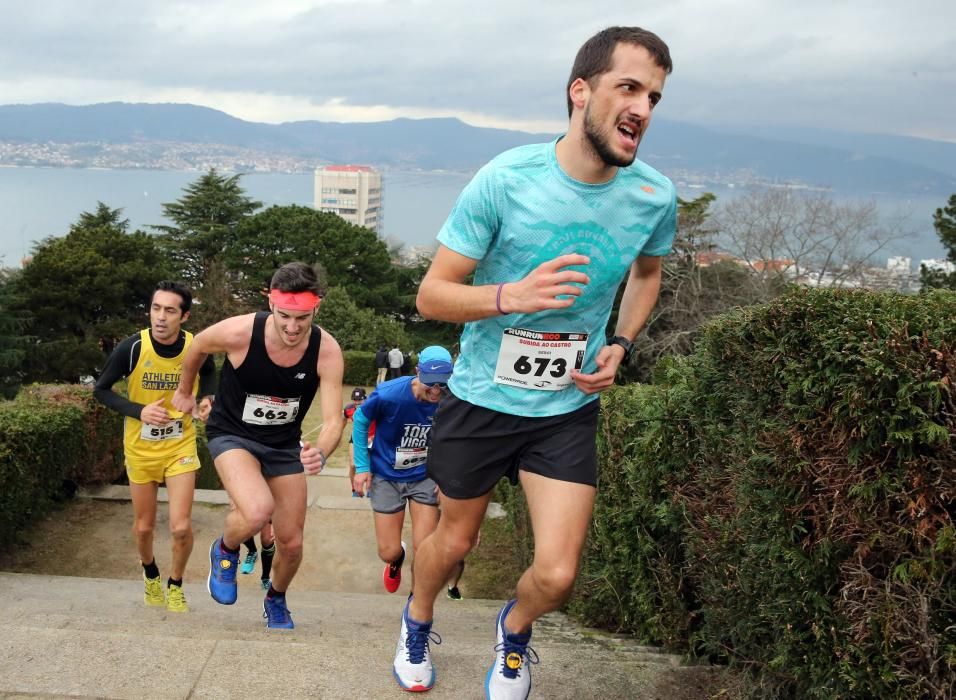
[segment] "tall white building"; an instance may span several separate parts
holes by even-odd
[[[911,271],[911,258],[903,256],[889,256],[886,263],[886,268],[889,273],[894,275],[901,276],[909,275]]]
[[[349,222],[372,229],[381,235],[383,223],[383,177],[378,171],[368,166],[354,165],[330,165],[316,170],[314,184],[315,209],[337,214]]]

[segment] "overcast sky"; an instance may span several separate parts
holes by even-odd
[[[667,82],[658,116],[705,125],[815,127],[908,135],[956,141],[956,2],[952,0],[672,0],[654,3],[588,0],[211,0],[204,2],[80,0],[0,0],[4,29],[0,46],[0,103],[186,102],[216,108],[243,119],[275,123],[294,120],[365,121],[407,117],[457,116],[470,124],[558,132],[566,123],[564,88],[573,58],[580,44],[596,31],[614,24],[638,25],[658,33],[669,45],[676,69]]]

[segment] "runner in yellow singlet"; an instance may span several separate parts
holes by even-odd
[[[193,545],[191,514],[196,472],[200,466],[196,448],[196,435],[192,417],[175,410],[169,400],[179,384],[183,358],[192,340],[192,334],[181,329],[181,325],[188,317],[192,299],[190,291],[180,283],[164,281],[157,285],[150,304],[150,327],[124,340],[115,348],[96,384],[94,395],[101,402],[125,416],[124,451],[134,513],[133,535],[144,570],[144,600],[147,606],[163,606],[173,612],[186,612],[188,608],[182,588],[183,573]],[[168,590],[165,594],[153,552],[153,536],[156,518],[158,489],[164,482],[168,493],[172,554]],[[209,357],[192,388],[206,398],[214,392],[215,365]],[[112,386],[123,377],[127,378],[127,398],[113,391]]]

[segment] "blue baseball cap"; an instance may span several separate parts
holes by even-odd
[[[423,384],[447,383],[453,371],[453,367],[450,353],[442,346],[429,346],[420,351],[418,359],[418,378]]]

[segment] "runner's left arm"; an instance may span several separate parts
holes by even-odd
[[[317,367],[320,383],[319,391],[322,422],[314,447],[308,442],[304,442],[300,457],[307,474],[316,474],[320,472],[326,460],[334,451],[338,445],[344,428],[344,418],[341,405],[342,382],[344,371],[344,361],[341,349],[336,340],[324,330],[320,329],[322,334]]]
[[[632,264],[621,302],[615,334],[633,340],[644,326],[657,301],[661,283],[663,257],[657,256],[639,256]],[[584,374],[577,370],[571,371],[571,376],[578,388],[586,394],[593,394],[613,386],[617,369],[624,356],[624,349],[618,345],[606,345],[600,350],[596,359],[598,370],[591,374]]]

